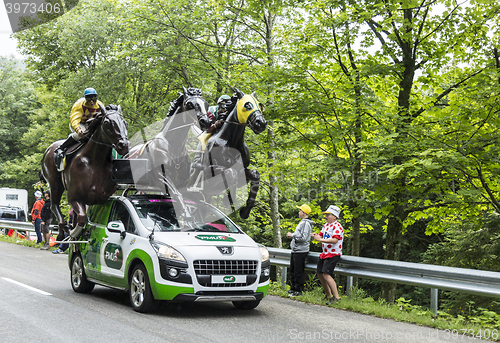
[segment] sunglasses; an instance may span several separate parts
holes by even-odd
[[[96,102],[97,100],[97,96],[88,96],[84,98],[88,101],[91,101]]]

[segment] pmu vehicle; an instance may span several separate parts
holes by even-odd
[[[69,265],[71,272],[71,281],[74,291],[81,293],[90,293],[96,284],[127,291],[134,311],[143,312],[154,310],[159,300],[199,302],[208,301],[231,301],[238,309],[254,309],[268,292],[270,273],[269,253],[265,247],[256,243],[225,215],[213,206],[201,200],[182,200],[183,204],[164,194],[132,194],[125,191],[122,196],[112,196],[105,204],[91,206],[88,212],[88,222],[78,243],[72,244],[69,254]]]

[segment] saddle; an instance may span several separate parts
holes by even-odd
[[[62,158],[60,158],[60,156],[56,154],[54,156],[54,160],[55,166],[58,172],[62,172],[71,161],[72,159],[75,155],[85,144],[87,140],[83,139],[71,145],[70,145],[64,153]]]

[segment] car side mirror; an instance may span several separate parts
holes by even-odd
[[[121,238],[124,239],[126,235],[126,231],[124,225],[121,221],[112,221],[107,224],[106,229],[109,233],[119,233]]]

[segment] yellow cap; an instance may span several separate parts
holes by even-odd
[[[310,214],[311,210],[311,208],[306,204],[304,204],[300,206],[295,206],[300,209],[305,213],[308,215]]]

